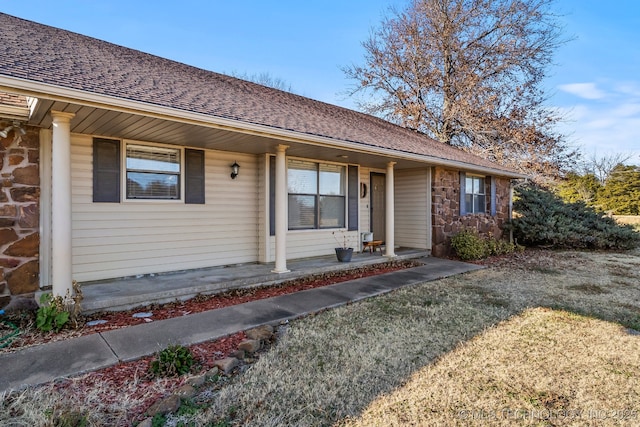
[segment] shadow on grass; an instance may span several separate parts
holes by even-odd
[[[405,384],[414,373],[438,360],[463,343],[498,323],[534,307],[547,307],[620,324],[627,328],[640,330],[640,308],[633,304],[640,290],[640,272],[628,266],[640,260],[636,254],[580,253],[550,252],[531,262],[491,268],[416,286],[294,322],[289,326],[278,344],[255,365],[209,401],[209,409],[198,415],[197,422],[231,422],[238,425],[331,425],[343,419],[356,417],[376,399]],[[234,408],[234,417],[228,417],[228,408]]]

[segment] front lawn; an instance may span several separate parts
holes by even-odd
[[[420,285],[325,312],[281,326],[277,343],[245,371],[220,384],[205,385],[190,402],[192,410],[168,418],[165,425],[253,425],[257,426],[396,425],[637,425],[640,421],[640,338],[635,331],[640,329],[640,251],[622,253],[528,251],[491,262],[486,269]],[[129,396],[123,395],[120,407],[106,407],[88,397],[58,394],[51,385],[0,398],[0,424],[36,425],[53,411],[80,412],[92,425],[126,423]]]

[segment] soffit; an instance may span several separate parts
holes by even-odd
[[[424,162],[368,153],[364,151],[353,151],[341,148],[327,147],[317,143],[293,141],[269,136],[262,136],[247,132],[222,129],[217,127],[175,121],[132,113],[110,110],[92,106],[87,106],[61,101],[48,100],[40,98],[36,104],[29,121],[31,125],[47,129],[51,128],[52,122],[50,111],[72,112],[76,115],[71,121],[71,133],[170,144],[215,150],[253,154],[276,153],[276,149],[279,144],[288,144],[287,156],[291,156],[335,162],[357,164],[371,168],[384,169],[389,161],[397,162],[396,169],[407,169],[427,166]]]

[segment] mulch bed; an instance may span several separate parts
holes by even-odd
[[[0,348],[0,352],[14,351],[26,347],[112,330],[144,323],[177,317],[292,293],[365,277],[371,276],[413,267],[421,265],[418,261],[394,261],[342,271],[319,274],[290,280],[274,286],[238,289],[212,295],[200,295],[185,301],[177,301],[160,305],[154,304],[126,311],[94,313],[79,319],[80,326],[75,329],[65,329],[57,333],[43,333],[35,328],[35,317],[33,313],[21,313],[6,315],[5,319],[18,326],[21,332],[11,343],[4,348]],[[151,317],[132,317],[137,313],[151,313]],[[97,320],[107,322],[89,327],[87,323]]]

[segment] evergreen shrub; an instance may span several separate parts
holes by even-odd
[[[514,236],[518,242],[528,246],[541,246],[554,248],[577,249],[631,249],[640,246],[640,233],[636,232],[632,227],[616,223],[614,219],[596,211],[582,202],[567,203],[550,191],[532,184],[528,184],[517,188],[517,196],[514,202],[514,219],[512,223]]]

